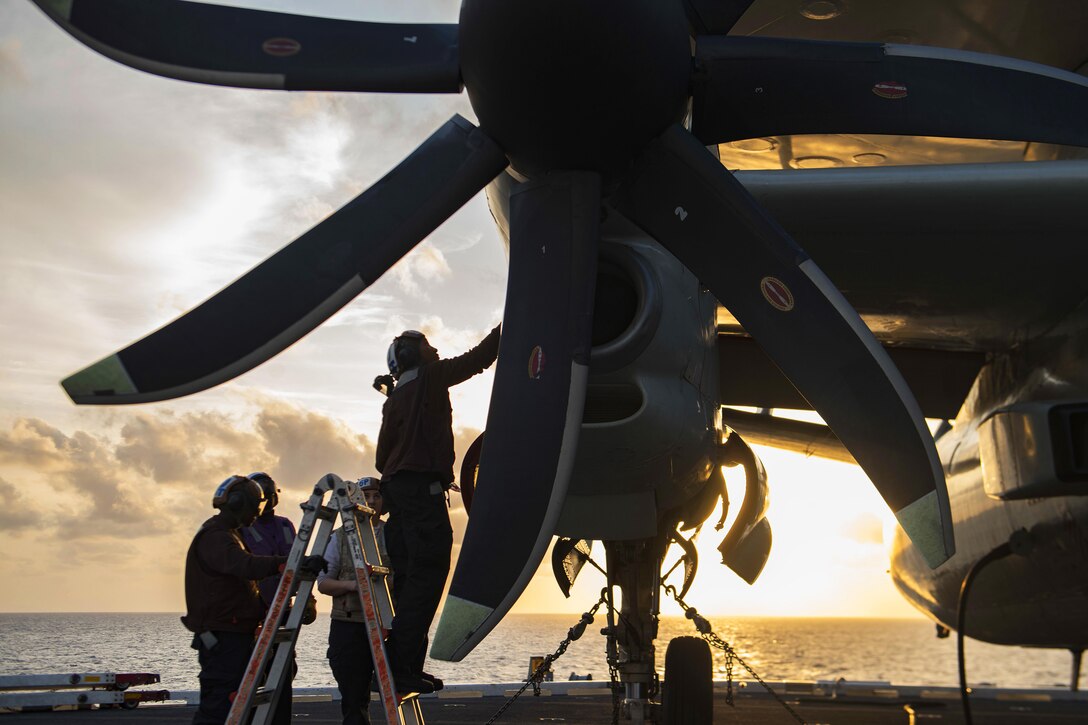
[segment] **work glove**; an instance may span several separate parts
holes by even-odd
[[[328,570],[328,563],[321,555],[312,555],[303,558],[299,565],[299,571],[316,577],[320,572],[324,572]]]
[[[386,374],[377,376],[374,380],[373,386],[375,390],[386,396],[390,395],[395,386],[395,379],[390,375]]]
[[[301,620],[301,624],[306,625],[312,624],[317,618],[317,603],[314,596],[310,595],[307,601]]]

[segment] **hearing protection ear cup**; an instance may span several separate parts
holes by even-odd
[[[395,351],[398,366],[398,370],[402,371],[409,370],[418,366],[420,359],[420,339],[402,337],[397,339]]]
[[[246,504],[245,495],[237,486],[228,495],[225,507],[233,513],[237,515],[242,513]]]
[[[260,510],[263,500],[263,492],[259,484],[246,477],[238,475],[233,475],[221,483],[213,497],[212,504],[214,508],[225,509],[236,515],[241,515],[246,512],[251,502],[255,501],[256,509]]]
[[[250,473],[247,477],[259,486],[263,492],[266,503],[266,508],[274,508],[278,505],[279,499],[278,494],[279,490],[275,482],[270,475],[264,472]]]

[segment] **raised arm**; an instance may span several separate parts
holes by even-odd
[[[479,344],[461,355],[451,358],[439,360],[432,365],[432,375],[437,375],[439,380],[448,387],[458,384],[483,371],[495,361],[498,352],[501,333],[501,324],[495,327]]]

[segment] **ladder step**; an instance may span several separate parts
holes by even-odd
[[[386,580],[394,571],[382,562],[371,518],[373,511],[356,505],[348,498],[344,481],[329,473],[315,488],[310,500],[302,505],[303,517],[289,558],[298,564],[312,545],[314,554],[323,553],[338,519],[349,544],[353,561],[363,589],[359,596],[368,630],[380,629],[383,635],[388,633],[386,620],[394,615]],[[287,625],[287,620],[297,620],[305,603],[303,598],[296,596],[292,605],[285,600],[292,592],[291,587],[284,587],[266,618],[264,633],[251,654],[247,675],[235,696],[227,722],[238,724],[254,718],[254,725],[267,725],[274,716],[270,706],[289,673],[285,671],[300,634],[301,624]],[[386,719],[398,725],[423,725],[423,716],[417,693],[396,693],[393,688],[386,651],[383,646],[375,652],[375,670],[381,674],[379,686],[385,688],[381,700]],[[297,582],[315,581],[316,575],[302,571],[297,566],[291,570]],[[333,493],[329,505],[323,503],[326,493]]]

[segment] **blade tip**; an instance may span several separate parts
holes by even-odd
[[[444,606],[441,618],[435,633],[430,653],[431,658],[444,661],[460,661],[473,649],[480,638],[473,637],[495,609],[453,595],[449,595]]]
[[[67,395],[72,398],[72,402],[77,404],[98,403],[113,396],[134,395],[139,392],[119,356],[114,354],[102,359],[62,380],[61,385]]]
[[[114,354],[95,363],[62,380],[61,385],[73,402],[79,404],[103,402],[115,396],[136,395],[138,391],[118,355]]]
[[[954,555],[955,547],[952,530],[944,525],[946,518],[942,516],[940,501],[936,489],[894,512],[898,522],[931,569],[937,568]]]
[[[70,19],[72,7],[74,0],[31,0],[44,11],[66,21]]]

